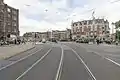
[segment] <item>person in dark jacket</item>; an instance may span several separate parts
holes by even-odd
[[[100,41],[99,40],[99,39],[96,40],[97,44],[98,46]]]

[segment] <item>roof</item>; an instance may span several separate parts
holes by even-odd
[[[103,21],[105,22],[103,23],[109,23],[108,20],[100,19],[95,19],[95,22],[100,23]],[[73,22],[73,24],[77,24],[82,22],[91,21],[92,22],[94,20],[85,20],[81,21]]]

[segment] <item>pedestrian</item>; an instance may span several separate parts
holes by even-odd
[[[99,39],[96,40],[97,44],[98,46],[100,41],[99,40]]]
[[[14,43],[17,44],[17,40],[15,38]]]

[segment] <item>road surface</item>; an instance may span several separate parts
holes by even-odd
[[[16,55],[4,61],[5,64],[0,68],[0,80],[120,80],[120,66],[116,64],[111,60],[107,59],[106,56],[103,56],[93,52],[95,51],[91,51],[84,47],[79,44],[74,43],[70,42],[66,42],[64,43],[53,43],[39,44],[33,49],[23,53],[20,55]]]

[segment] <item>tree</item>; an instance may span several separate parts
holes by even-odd
[[[120,31],[116,30],[116,39],[119,40],[120,40]]]
[[[115,22],[115,27],[116,29],[120,28],[120,19],[119,21]]]
[[[116,34],[116,38],[119,42],[120,38],[120,30],[119,32],[120,26],[120,20],[116,22],[115,22]]]

